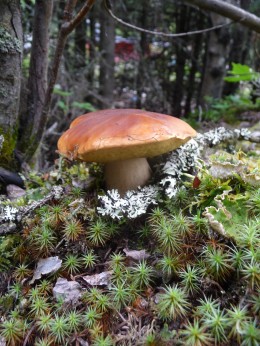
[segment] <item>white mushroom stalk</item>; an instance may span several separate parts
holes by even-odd
[[[135,158],[133,159],[123,160],[110,162],[105,165],[105,178],[107,189],[117,189],[120,195],[124,196],[127,191],[132,190],[136,190],[139,186],[142,187],[147,184],[151,176],[151,169],[149,164],[146,158]]]

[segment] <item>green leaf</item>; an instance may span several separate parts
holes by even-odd
[[[89,111],[95,111],[96,109],[91,103],[87,102],[83,103],[75,101],[72,104],[73,107]]]
[[[250,81],[254,80],[259,77],[259,74],[252,70],[248,65],[243,65],[238,63],[232,63],[232,70],[228,71],[229,76],[225,77],[224,80],[228,82],[233,82]]]
[[[73,93],[63,90],[59,89],[61,88],[55,87],[53,93],[58,95],[66,97],[71,95]]]
[[[58,106],[58,107],[65,111],[69,110],[68,109],[67,105],[61,100],[60,101],[59,100],[57,104]]]

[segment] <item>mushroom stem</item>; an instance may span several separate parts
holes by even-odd
[[[151,176],[151,169],[148,162],[147,162],[146,158],[136,158],[132,159],[124,160],[110,162],[105,164],[105,177],[106,185],[108,189],[118,189],[120,195],[122,196],[129,190],[133,190],[140,186],[144,186],[147,182]]]

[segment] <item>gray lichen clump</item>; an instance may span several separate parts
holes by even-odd
[[[157,205],[157,196],[159,191],[172,199],[176,194],[179,188],[179,183],[181,176],[197,166],[202,150],[208,146],[214,146],[222,142],[230,140],[236,140],[243,139],[248,140],[250,137],[250,133],[247,129],[235,130],[228,130],[222,127],[220,127],[202,134],[198,134],[196,138],[191,140],[179,148],[173,151],[168,158],[167,162],[163,165],[162,170],[165,176],[161,180],[159,184],[147,186],[143,188],[139,188],[138,191],[128,191],[124,198],[120,197],[116,190],[108,191],[105,196],[99,196],[100,203],[101,205],[96,210],[103,216],[109,216],[115,219],[119,219],[125,216],[132,219],[146,213],[148,206],[152,204]]]
[[[15,37],[11,36],[9,32],[2,27],[0,27],[0,53],[14,53],[16,52],[21,53],[22,49],[22,45],[20,40]]]

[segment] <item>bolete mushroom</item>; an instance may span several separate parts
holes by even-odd
[[[88,113],[80,116],[71,123],[70,127],[60,138],[58,142],[58,149],[61,154],[70,159],[76,159],[88,162],[99,162],[105,164],[105,181],[108,189],[118,189],[120,195],[124,195],[126,191],[135,189],[139,186],[144,186],[151,176],[151,169],[146,158],[156,156],[168,152],[177,148],[196,135],[196,131],[185,122],[177,118],[167,115],[135,109],[109,109]]]

